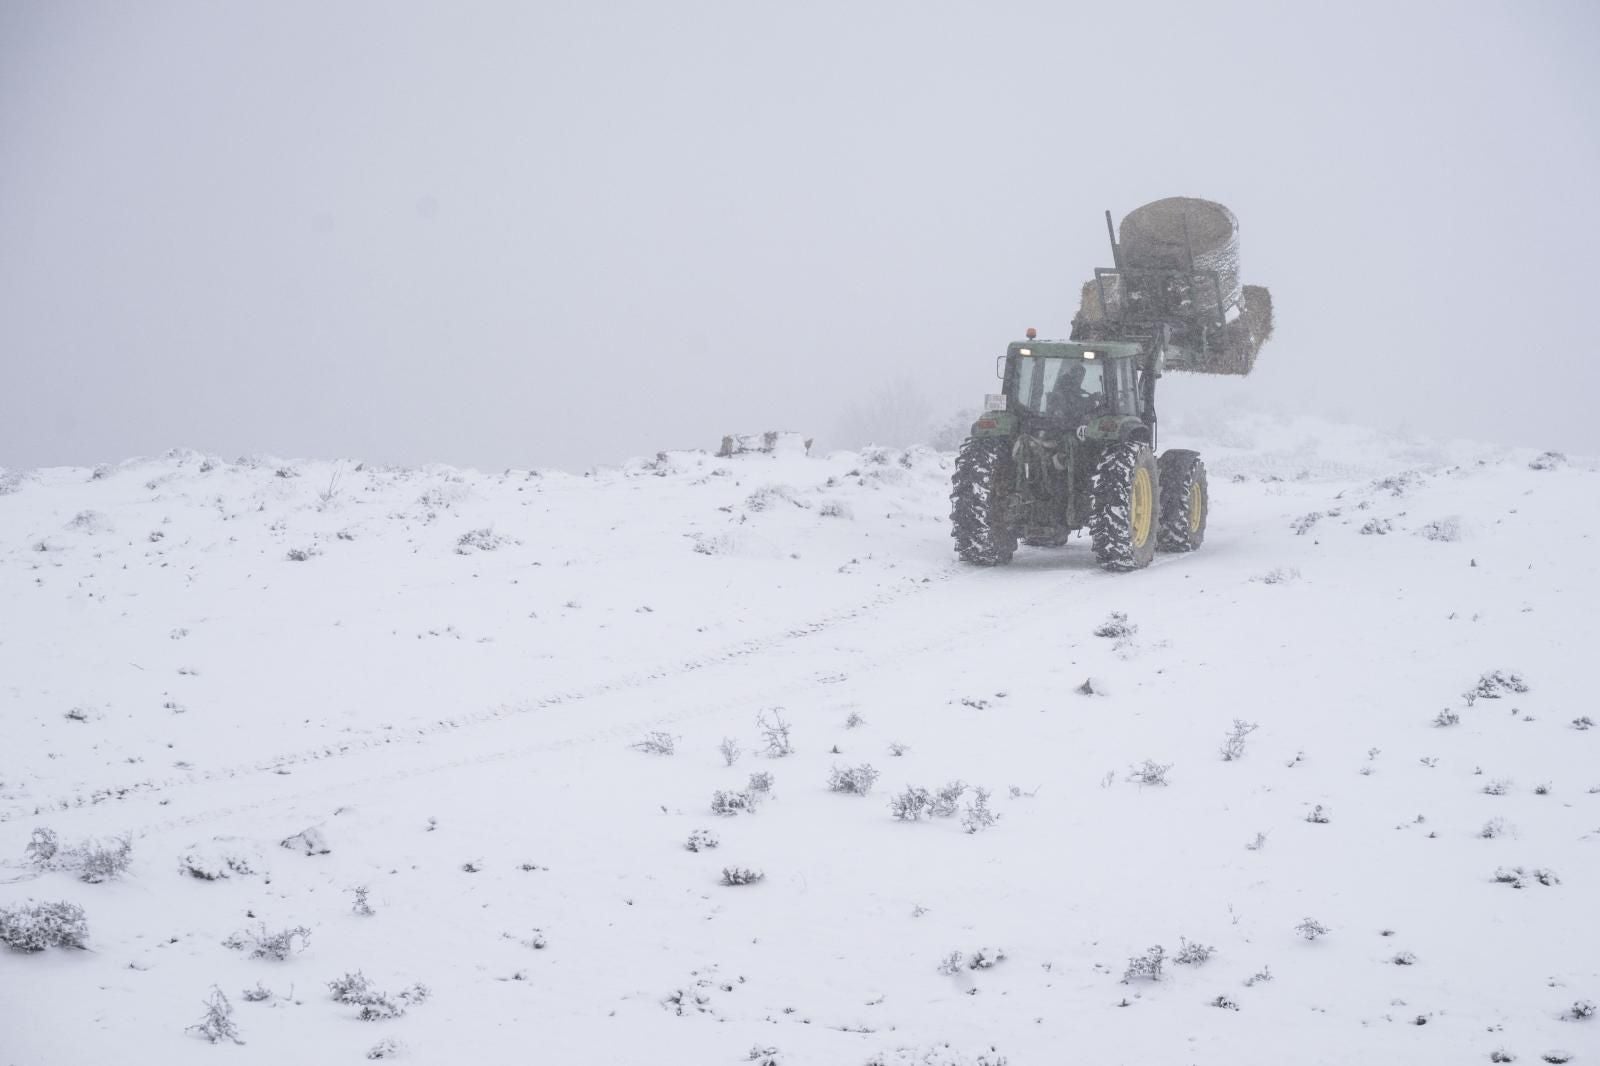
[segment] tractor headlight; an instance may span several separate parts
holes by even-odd
[[[1002,394],[985,394],[983,412],[998,412],[1006,410],[1006,397]]]

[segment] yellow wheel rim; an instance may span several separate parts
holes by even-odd
[[[1151,534],[1154,496],[1150,475],[1147,469],[1140,467],[1135,470],[1132,486],[1131,517],[1133,540],[1136,545],[1141,546],[1147,542]]]
[[[1188,510],[1188,517],[1189,529],[1191,533],[1200,531],[1204,510],[1203,489],[1197,484],[1191,488]]]

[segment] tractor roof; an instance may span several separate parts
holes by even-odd
[[[1114,358],[1122,356],[1138,356],[1143,350],[1143,346],[1137,342],[1119,341],[1082,342],[1045,340],[1024,340],[1012,342],[1008,347],[1008,355],[1026,355],[1063,358],[1081,358],[1091,352],[1106,358]]]

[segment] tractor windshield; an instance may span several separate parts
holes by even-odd
[[[1017,358],[1013,397],[1021,408],[1034,414],[1080,422],[1091,415],[1108,410],[1101,363],[1066,357],[1034,356]]]

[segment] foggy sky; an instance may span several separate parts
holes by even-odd
[[[356,456],[379,462],[581,467],[672,447],[712,447],[723,432],[791,428],[829,438],[848,406],[883,388],[917,390],[932,415],[975,404],[993,385],[994,356],[1029,326],[1064,337],[1080,281],[1109,260],[1102,214],[1174,194],[1220,199],[1240,217],[1244,281],[1273,289],[1279,328],[1247,381],[1167,380],[1164,407],[1240,402],[1419,431],[1600,454],[1594,315],[1600,243],[1600,6],[1591,3],[1139,4],[858,2],[88,3],[0,0],[0,467],[88,464],[185,446],[231,455]]]

